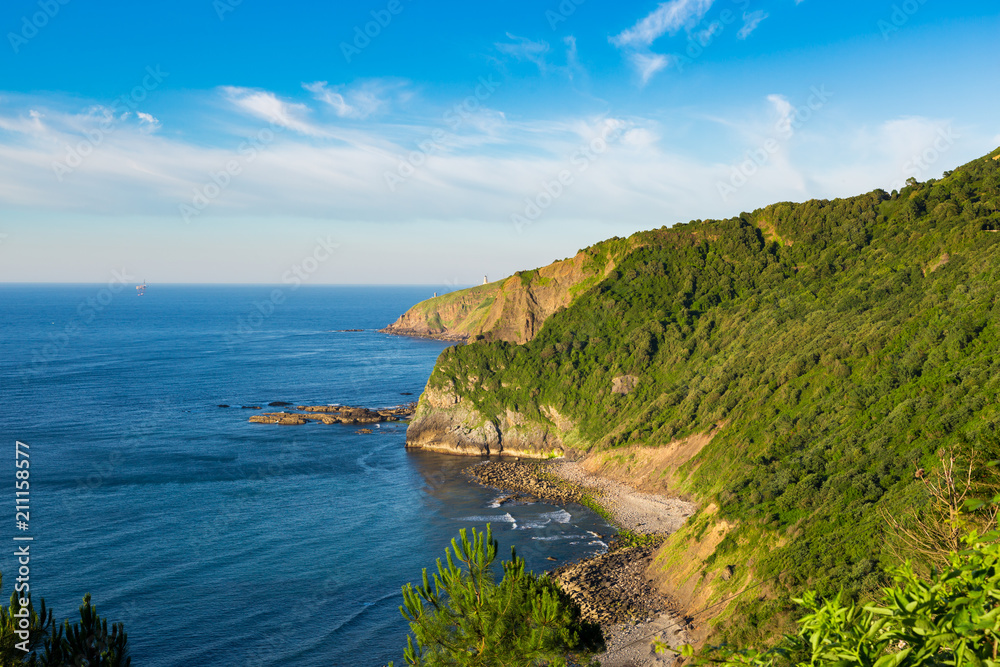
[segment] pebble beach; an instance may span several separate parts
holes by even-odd
[[[672,654],[656,654],[651,645],[655,638],[674,646],[687,643],[687,619],[670,598],[656,590],[646,572],[659,542],[682,525],[698,509],[695,505],[677,498],[636,491],[623,484],[587,473],[578,462],[564,461],[552,463],[515,461],[486,461],[470,468],[466,471],[481,484],[505,492],[499,502],[528,502],[540,500],[558,504],[579,503],[594,507],[607,516],[619,529],[638,536],[647,536],[636,546],[632,540],[613,539],[607,553],[558,567],[551,574],[580,606],[586,619],[600,624],[607,644],[606,652],[597,657],[603,667],[639,667],[673,665],[677,658]]]

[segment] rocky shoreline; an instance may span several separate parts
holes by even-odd
[[[300,425],[312,422],[327,424],[346,424],[353,425],[400,421],[411,418],[416,408],[416,403],[411,402],[403,405],[382,409],[372,409],[361,407],[334,405],[304,406],[303,404],[295,407],[304,412],[292,412],[284,411],[252,415],[248,421],[254,423],[286,425]]]
[[[657,545],[695,511],[695,506],[678,499],[640,493],[612,481],[589,475],[577,464],[570,462],[553,463],[491,460],[473,466],[465,471],[480,484],[511,493],[500,502],[543,500],[554,504],[583,503],[597,508],[627,533],[612,540],[607,553],[559,567],[551,573],[567,593],[581,608],[585,619],[600,624],[607,646],[606,652],[598,657],[603,667],[643,667],[675,664],[676,656],[656,654],[652,647],[653,640],[659,638],[674,646],[687,643],[690,621],[674,601],[657,590],[647,573]]]
[[[532,501],[543,500],[557,504],[582,503],[585,497],[581,490],[550,476],[545,473],[544,466],[541,462],[507,461],[486,461],[468,468],[465,472],[474,478],[482,485],[504,491],[512,491],[513,495],[501,500],[501,504],[512,501]]]
[[[378,330],[379,333],[409,337],[430,339],[458,343],[467,343],[469,336],[464,334],[444,333],[433,333],[405,328],[398,328],[390,326]]]
[[[673,646],[690,642],[686,632],[691,622],[672,599],[656,590],[646,573],[655,553],[656,546],[628,546],[612,543],[610,552],[557,568],[551,573],[566,593],[580,606],[585,619],[600,624],[606,643],[606,651],[597,658],[603,667],[637,667],[651,665],[672,665],[677,658],[672,654],[656,654],[651,644],[657,638]]]

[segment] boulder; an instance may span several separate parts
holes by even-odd
[[[626,395],[632,392],[639,383],[639,377],[632,375],[615,376],[612,380],[612,393]]]

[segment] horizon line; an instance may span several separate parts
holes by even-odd
[[[163,286],[244,286],[300,288],[307,287],[443,287],[453,287],[458,290],[479,285],[472,283],[468,284],[452,285],[444,283],[306,283],[297,284],[254,282],[163,282],[151,284]],[[108,281],[77,281],[73,282],[61,281],[0,281],[0,285],[22,286],[41,285],[49,286],[72,285],[102,285]],[[148,285],[150,281],[142,281]]]

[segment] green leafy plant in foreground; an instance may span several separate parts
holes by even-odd
[[[453,539],[444,563],[439,558],[432,584],[425,568],[421,586],[408,584],[403,588],[404,604],[400,609],[413,631],[404,654],[407,665],[482,667],[502,665],[516,667],[586,664],[586,659],[603,645],[599,627],[582,621],[579,609],[548,575],[538,576],[525,569],[525,562],[512,550],[511,560],[501,562],[503,577],[497,582],[494,574],[498,545],[488,524],[485,532],[460,530],[459,539]]]
[[[684,646],[678,652],[695,660],[689,664],[768,667],[786,665],[857,665],[868,667],[997,666],[1000,637],[1000,533],[994,532],[981,536],[974,532],[965,537],[965,549],[949,554],[947,567],[933,571],[929,579],[920,578],[909,562],[891,571],[896,585],[884,589],[879,602],[861,607],[856,604],[842,604],[841,596],[821,602],[814,590],[794,601],[807,609],[808,613],[800,619],[798,634],[785,636],[779,644],[769,650],[739,649],[725,646],[715,647],[698,657],[692,647]],[[657,651],[673,650],[658,642]]]

